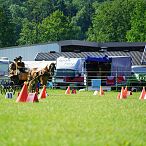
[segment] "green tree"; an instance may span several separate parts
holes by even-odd
[[[30,21],[33,21],[37,23],[41,22],[42,20],[51,14],[54,10],[54,6],[51,0],[42,0],[38,1],[34,0],[28,0],[22,5],[27,9],[27,13],[25,17]]]
[[[7,21],[6,26],[10,33],[9,36],[5,29],[2,30],[3,27],[1,27],[1,36],[6,36],[5,37],[0,39],[2,45],[2,41],[2,39],[8,39],[6,40],[8,41],[3,41],[4,44],[4,42],[8,45],[3,45],[0,46],[6,46],[22,44],[30,44],[48,41],[51,40],[77,39],[86,39],[86,33],[88,29],[91,24],[91,18],[93,13],[94,13],[92,5],[95,2],[102,2],[107,0],[42,0],[38,1],[34,0],[0,0],[0,5],[4,5],[7,10],[3,16],[2,17],[2,14],[0,19]],[[59,14],[60,11],[63,14]],[[3,25],[2,23],[1,21],[1,25]],[[3,35],[2,34],[3,31]]]
[[[15,36],[15,29],[14,31],[15,26],[13,22],[12,24],[10,12],[9,11],[6,7],[2,6],[0,6],[0,47],[6,47],[10,46],[15,45],[16,41]]]
[[[20,35],[20,37],[18,41],[18,44],[24,45],[25,44],[31,44],[38,43],[39,42],[37,36],[38,35],[36,31],[36,26],[38,25],[34,22],[30,22],[28,19],[24,19],[23,22],[22,29]]]
[[[72,17],[76,15],[77,11],[78,11],[76,7],[73,3],[72,1],[74,0],[65,0],[65,4],[66,8],[64,14],[67,16]]]
[[[80,10],[85,6],[89,4],[91,4],[91,6],[94,2],[98,2],[105,1],[107,0],[72,0],[72,4],[76,7],[78,11]]]
[[[137,1],[135,5],[135,9],[134,9],[131,21],[131,29],[127,32],[127,36],[126,36],[128,41],[133,42],[145,42],[146,40],[146,1],[144,0],[141,0]]]
[[[70,21],[69,17],[65,16],[61,11],[57,10],[48,17],[44,19],[40,25],[39,24],[40,35],[41,39],[40,37],[41,42],[54,41],[56,41],[68,39],[77,39],[78,37],[79,31],[80,33],[80,28],[76,26],[73,25]]]
[[[21,33],[23,19],[25,18],[27,10],[26,8],[17,4],[14,4],[10,5],[9,9],[11,13],[12,17],[12,21],[15,25],[15,37],[17,41],[19,39],[20,31]]]
[[[76,17],[75,15],[72,19],[72,22],[81,28],[81,33],[79,39],[86,39],[86,32],[91,24],[91,19],[94,11],[93,10],[92,4],[90,3],[86,3],[86,5],[81,8],[82,9],[78,11],[76,15]]]
[[[92,23],[92,27],[89,28],[88,33],[88,40],[92,41],[107,42],[116,41],[114,42],[123,41],[127,41],[126,36],[127,31],[131,28],[131,24],[130,19],[131,21],[131,15],[133,11],[134,3],[135,5],[136,0],[117,0],[113,1],[109,1],[105,2],[102,4],[97,6],[95,13],[95,14],[93,17]]]

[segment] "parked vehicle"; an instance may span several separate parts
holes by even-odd
[[[15,89],[14,84],[9,77],[9,66],[10,62],[7,57],[1,57],[0,60],[0,93],[2,94],[6,94],[6,92],[13,92],[13,95],[15,93]]]
[[[54,86],[60,88],[60,87],[65,88],[67,88],[65,87],[69,85],[78,86],[83,86],[84,84],[84,65],[85,59],[81,58],[71,58],[59,57],[58,59],[57,57],[56,66],[56,70],[54,75],[53,82]]]
[[[131,69],[132,74],[127,81],[127,85],[131,87],[134,87],[138,89],[141,88],[146,85],[146,65],[140,65],[136,66],[132,66]]]
[[[0,79],[8,79],[9,71],[9,66],[10,60],[9,62],[8,58],[4,57],[1,57],[0,60]]]

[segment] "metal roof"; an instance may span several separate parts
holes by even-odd
[[[36,56],[35,60],[38,61],[44,60],[49,61],[55,61],[58,57],[62,56],[70,58],[84,58],[88,56],[96,57],[97,56],[106,56],[104,55],[111,56],[130,56],[132,59],[132,65],[141,65],[141,59],[143,52],[137,51],[124,52],[122,51],[108,51],[104,52],[83,52],[79,53],[71,52],[64,52],[56,53],[58,52],[54,53],[38,53]]]
[[[146,44],[146,42],[102,42],[104,43],[96,42],[83,41],[77,40],[66,40],[64,41],[60,41],[57,43],[61,46],[76,45],[83,46],[98,47],[102,48],[107,47],[144,47]]]
[[[99,43],[99,46],[102,47],[102,46],[109,47],[141,47],[146,45],[146,42],[108,42],[106,43]]]
[[[98,47],[102,48],[107,47],[107,48],[110,47],[144,47],[146,44],[146,42],[101,42],[103,43],[97,42],[92,42],[81,40],[65,40],[63,41],[55,41],[43,43],[38,44],[34,44],[21,46],[14,46],[2,48],[0,48],[0,50],[6,49],[21,48],[26,47],[30,47],[42,45],[55,44],[57,43],[60,47],[65,46],[73,45],[76,46],[83,46]]]

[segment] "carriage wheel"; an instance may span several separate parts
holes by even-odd
[[[2,86],[0,84],[0,92],[2,95]]]
[[[13,92],[14,95],[15,93],[15,88],[14,87],[10,87],[8,90],[9,92]]]
[[[5,95],[7,91],[8,90],[3,87],[1,87],[1,92],[2,96],[4,93]]]

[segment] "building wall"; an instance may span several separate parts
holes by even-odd
[[[2,49],[0,51],[0,57],[9,57],[7,58],[11,61],[13,61],[15,57],[22,56],[24,61],[34,61],[34,60],[36,56],[39,52],[43,52],[46,53],[52,51],[59,52],[60,50],[60,48],[58,44],[56,43],[54,43],[52,44],[35,45],[31,46],[19,47],[14,47]]]

